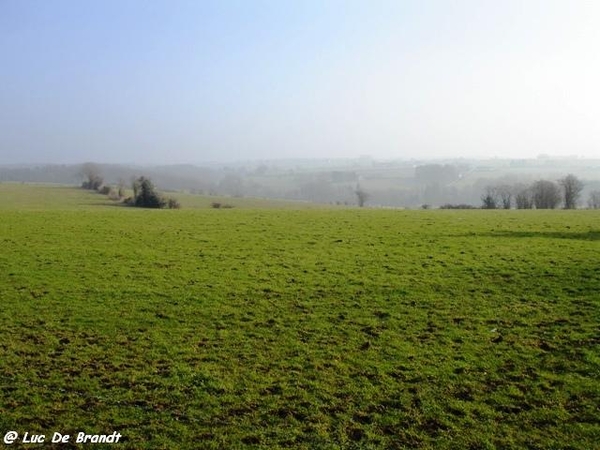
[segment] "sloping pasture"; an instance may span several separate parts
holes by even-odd
[[[2,185],[3,205],[0,216],[0,432],[60,434],[121,432],[120,448],[515,448],[593,448],[600,440],[600,213],[592,211],[400,211],[386,210],[278,208],[189,209],[158,211],[109,206],[93,194],[65,189],[66,200],[25,208]]]

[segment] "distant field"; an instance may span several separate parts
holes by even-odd
[[[233,199],[235,209],[211,209],[209,198],[182,196],[182,210],[145,210],[114,206],[103,196],[71,188],[0,183],[0,436],[12,429],[20,433],[122,433],[124,441],[109,448],[146,449],[166,448],[441,449],[593,449],[600,441],[600,211],[409,211],[311,208],[296,204]]]

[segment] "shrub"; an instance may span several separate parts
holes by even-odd
[[[134,196],[128,198],[124,201],[127,205],[148,208],[165,208],[176,209],[180,208],[179,202],[173,198],[166,199],[157,192],[151,180],[142,176],[133,182],[133,186]]]
[[[478,208],[472,205],[466,204],[445,204],[438,207],[441,209],[478,209]]]
[[[211,205],[212,208],[219,209],[229,209],[234,207],[233,205],[229,204],[225,204],[218,202],[212,202]]]
[[[181,207],[181,206],[178,200],[172,197],[168,199],[167,204],[168,208],[171,209],[180,209]]]
[[[116,190],[111,188],[108,194],[108,196],[110,200],[114,200],[116,201],[121,199],[122,198],[118,193]]]
[[[142,176],[134,182],[133,186],[134,194],[134,205],[139,207],[152,208],[162,208],[166,206],[166,201],[159,195],[150,179],[146,178]]]
[[[99,190],[103,183],[103,179],[100,174],[99,168],[93,163],[86,163],[82,165],[81,171],[81,175],[87,180],[82,183],[82,189]]]

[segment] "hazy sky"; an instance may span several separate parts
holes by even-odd
[[[0,0],[0,163],[43,162],[73,163],[91,160],[100,162],[191,163],[240,159],[318,157],[354,157],[366,154],[379,158],[413,158],[461,156],[533,157],[540,154],[600,157],[600,1],[554,0],[335,1],[331,0],[213,1],[119,1]]]

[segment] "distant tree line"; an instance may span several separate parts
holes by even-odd
[[[116,189],[110,186],[104,184],[104,180],[97,166],[92,163],[86,163],[82,166],[81,173],[84,177],[82,188],[96,191],[102,194],[107,195],[114,200],[120,200],[129,206],[148,208],[159,208],[180,209],[180,203],[174,198],[166,198],[158,192],[149,178],[142,176],[134,180],[132,184],[133,193],[132,197],[125,198],[125,183],[121,180]]]
[[[200,188],[190,190],[196,194],[282,198],[344,205],[373,206],[383,205],[411,207],[422,205],[432,208],[457,208],[464,209],[469,206],[492,209],[573,208],[587,206],[591,208],[600,208],[600,182],[591,178],[586,184],[588,198],[582,199],[582,183],[573,174],[556,181],[540,180],[533,183],[523,183],[506,176],[502,179],[491,180],[485,172],[485,167],[476,169],[483,173],[483,177],[476,180],[469,165],[429,164],[395,170],[389,176],[386,169],[375,177],[370,173],[362,174],[353,170],[323,170],[305,171],[293,169],[283,170],[262,165],[252,172],[244,168],[203,169],[199,172],[186,166],[176,169],[182,171],[180,177],[164,168],[157,168],[142,180],[138,176],[134,181],[131,173],[122,168],[118,171],[111,166],[104,166],[88,163],[78,168],[79,179],[84,176],[82,187],[104,193],[114,200],[127,200],[127,204],[156,208],[169,208],[169,201],[152,189],[156,195],[147,195],[147,180],[160,180],[161,185],[176,186],[184,181]],[[108,185],[104,181],[101,170],[114,180],[132,179],[134,185],[122,181]],[[127,199],[132,189],[135,195]]]
[[[509,209],[513,208],[520,209],[555,209],[562,205],[566,209],[576,209],[583,189],[584,185],[575,175],[570,174],[555,182],[547,180],[540,180],[528,185],[519,183],[512,185],[507,184],[486,186],[484,193],[481,198],[483,209]],[[592,205],[594,196],[595,190],[590,198],[590,208]],[[597,199],[600,204],[600,194]]]

